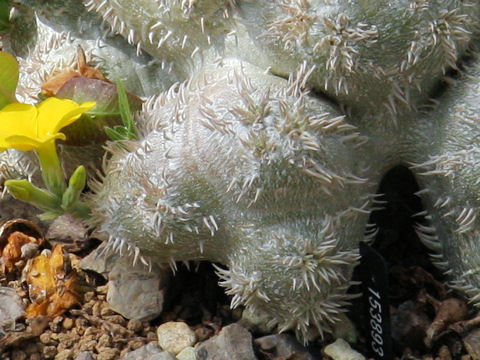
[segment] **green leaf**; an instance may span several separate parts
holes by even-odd
[[[10,23],[9,18],[10,8],[9,1],[7,0],[0,0],[0,31],[4,31],[8,29],[10,27]]]
[[[130,103],[126,92],[122,82],[119,79],[116,83],[117,87],[118,106],[123,125],[124,126],[115,126],[113,129],[109,127],[104,128],[107,135],[110,139],[115,141],[122,140],[137,139],[137,130],[134,123],[134,120],[130,106]]]
[[[133,118],[129,103],[125,89],[121,80],[116,81],[117,89],[117,93],[120,113],[123,123],[128,132],[135,135],[135,127]]]
[[[51,211],[47,211],[43,213],[38,215],[38,218],[43,221],[50,221],[54,220],[61,215],[62,215],[62,213],[61,211],[57,211],[53,210]]]
[[[17,85],[19,76],[19,68],[18,63],[14,56],[6,52],[0,52],[0,110],[6,105],[10,103],[17,102],[15,95]]]
[[[105,127],[104,130],[107,135],[111,140],[116,141],[122,140],[123,138],[122,134],[115,130],[111,128],[107,127]]]
[[[75,169],[69,180],[69,184],[68,187],[64,193],[62,197],[62,204],[61,206],[63,210],[67,211],[78,201],[83,190],[86,184],[86,171],[84,166],[80,166]]]

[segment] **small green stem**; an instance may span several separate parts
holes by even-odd
[[[80,201],[78,201],[71,207],[69,212],[76,217],[84,219],[88,219],[89,218],[91,214],[91,210],[89,206],[85,203]]]
[[[36,153],[40,163],[42,173],[42,177],[46,186],[49,191],[61,199],[67,187],[66,184],[64,172],[61,166],[56,149],[55,142],[51,141],[44,144],[36,149]]]
[[[32,204],[38,208],[45,211],[55,211],[59,209],[60,205],[58,197],[55,196],[50,193],[35,186],[26,180],[5,180],[5,185],[13,196],[18,199]]]

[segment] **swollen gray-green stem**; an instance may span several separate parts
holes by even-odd
[[[232,306],[243,305],[267,315],[279,330],[294,329],[300,338],[307,339],[310,327],[329,332],[351,296],[346,294],[353,269],[357,263],[359,243],[374,234],[374,227],[367,223],[370,211],[377,206],[375,193],[382,176],[395,165],[408,165],[419,180],[429,223],[418,224],[419,237],[432,251],[434,262],[450,277],[452,286],[463,291],[475,304],[480,303],[478,242],[480,173],[478,143],[479,129],[480,67],[474,44],[480,18],[480,2],[472,0],[347,1],[295,0],[139,0],[86,0],[50,1],[24,0],[10,21],[36,20],[32,37],[19,38],[9,33],[2,40],[5,48],[17,49],[21,67],[19,98],[34,101],[42,82],[74,63],[77,45],[83,47],[90,62],[112,79],[121,79],[128,90],[146,98],[143,108],[136,116],[138,139],[109,143],[102,178],[90,181],[90,204],[99,229],[106,233],[112,250],[129,249],[135,261],[169,263],[175,268],[175,261],[210,260],[224,265],[218,268],[220,283],[232,297]],[[456,69],[470,47],[470,59],[456,85],[448,87],[440,97],[441,81],[449,70]],[[32,176],[37,173],[22,160],[15,171],[1,176]],[[83,152],[64,146],[70,165],[77,166]],[[15,153],[7,152],[1,161],[10,164]],[[23,42],[30,44],[31,52],[21,52]]]

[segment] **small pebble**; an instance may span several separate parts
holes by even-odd
[[[166,351],[162,351],[156,342],[152,342],[134,351],[128,353],[123,356],[120,360],[141,360],[139,359],[146,360],[175,360],[175,357],[170,353]]]
[[[60,333],[58,337],[60,343],[66,344],[64,345],[69,348],[71,347],[80,340],[80,337],[78,335],[74,335],[71,333]]]
[[[252,360],[257,360],[253,348],[251,333],[243,327],[237,324],[232,324],[222,328],[220,332],[216,335],[195,347],[195,355],[198,360],[231,359]]]
[[[97,347],[98,348],[111,347],[112,343],[112,337],[107,334],[102,334],[98,340]]]
[[[15,289],[7,287],[0,287],[0,327],[1,327],[7,330],[14,328],[16,319],[25,315],[24,307],[24,304],[20,296]]]
[[[118,359],[119,357],[120,352],[118,349],[110,348],[101,348],[100,350],[99,348],[99,353],[97,357],[97,360],[111,360]]]
[[[273,352],[276,358],[287,359],[291,359],[314,360],[314,357],[309,353],[308,349],[301,345],[294,336],[287,334],[273,334],[258,338],[254,341],[261,349],[266,351]]]
[[[21,246],[21,255],[22,259],[29,259],[34,257],[38,252],[39,245],[35,243],[28,243]],[[23,268],[23,265],[22,267],[19,268]],[[24,261],[23,261],[24,263],[26,262]]]
[[[157,330],[158,343],[160,347],[164,350],[176,355],[185,348],[191,346],[195,345],[196,339],[195,334],[186,323],[182,322],[169,322],[159,326]]]
[[[94,360],[94,359],[91,352],[87,351],[85,351],[81,353],[74,359],[77,360]]]
[[[451,354],[449,350],[448,346],[444,345],[443,346],[442,345],[438,351],[438,356],[439,360],[451,360],[452,358]]]
[[[81,317],[80,317],[76,319],[75,320],[75,327],[80,328],[86,328],[88,326],[88,322],[85,318]]]
[[[68,349],[66,349],[57,353],[57,354],[54,359],[57,360],[68,360],[72,358],[72,350]]]
[[[196,360],[195,353],[195,348],[190,346],[185,348],[177,354],[176,358],[178,359],[176,360]]]
[[[135,339],[137,340],[133,340],[128,343],[128,348],[133,351],[134,350],[138,349],[145,345],[145,342],[139,339]]]
[[[107,302],[102,302],[100,306],[100,315],[102,316],[106,316],[113,315],[116,313],[112,311]]]
[[[42,333],[39,337],[41,343],[47,345],[49,345],[53,343],[51,336],[51,333],[47,331],[47,332]]]
[[[72,328],[74,324],[74,320],[71,318],[68,317],[64,319],[62,323],[62,327],[67,330],[73,329]]]
[[[61,323],[62,323],[64,319],[62,316],[58,316],[53,319],[53,320],[50,324],[50,328],[53,332],[57,333],[61,331]]]
[[[106,295],[108,291],[108,285],[104,285],[102,286],[98,286],[96,289],[97,294],[101,294]]]
[[[123,316],[119,315],[107,315],[106,314],[105,319],[112,323],[120,325],[123,327],[124,327],[127,325],[127,321]]]
[[[127,325],[127,329],[133,331],[137,333],[141,331],[143,326],[141,321],[136,319],[133,319],[129,320]]]
[[[88,341],[82,341],[81,345],[80,346],[80,351],[92,351],[94,350],[97,343],[97,341],[95,340],[92,340]]]
[[[150,320],[155,318],[162,313],[164,298],[164,288],[169,278],[168,273],[157,268],[151,270],[140,264],[132,267],[132,261],[127,257],[121,257],[115,264],[108,276],[109,280],[108,285],[107,299],[111,309],[127,318]]]
[[[85,331],[84,334],[85,338],[86,336],[95,335],[97,334],[97,330],[96,328],[91,326],[92,327],[88,327]]]
[[[47,359],[53,359],[57,353],[57,349],[56,346],[45,346],[43,350],[43,354],[46,360]]]
[[[96,301],[93,306],[92,309],[92,315],[96,317],[100,317],[101,313],[102,302],[100,301]]]
[[[334,360],[365,360],[365,357],[356,351],[351,348],[349,344],[345,340],[341,339],[337,339],[334,343],[330,344],[324,348],[324,353],[329,356]]]

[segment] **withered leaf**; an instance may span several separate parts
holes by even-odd
[[[49,257],[42,254],[32,259],[30,266],[26,274],[26,279],[28,286],[30,298],[32,302],[26,309],[26,317],[30,318],[42,315],[48,316],[52,318],[61,315],[67,310],[80,302],[80,294],[78,290],[78,282],[76,274],[73,270],[67,273],[67,270],[63,246],[57,244]]]
[[[9,235],[7,239],[7,243],[3,249],[1,253],[6,272],[11,272],[15,270],[15,263],[22,259],[22,246],[29,244],[40,244],[40,240],[36,238],[19,231],[15,231]]]
[[[79,46],[77,49],[77,65],[78,69],[76,70],[69,68],[64,70],[58,74],[52,77],[42,85],[42,91],[45,95],[49,96],[56,96],[58,91],[62,88],[62,86],[70,80],[77,77],[83,77],[91,79],[97,79],[105,81],[108,81],[100,70],[94,68],[89,66],[86,61],[85,54],[82,48]]]

